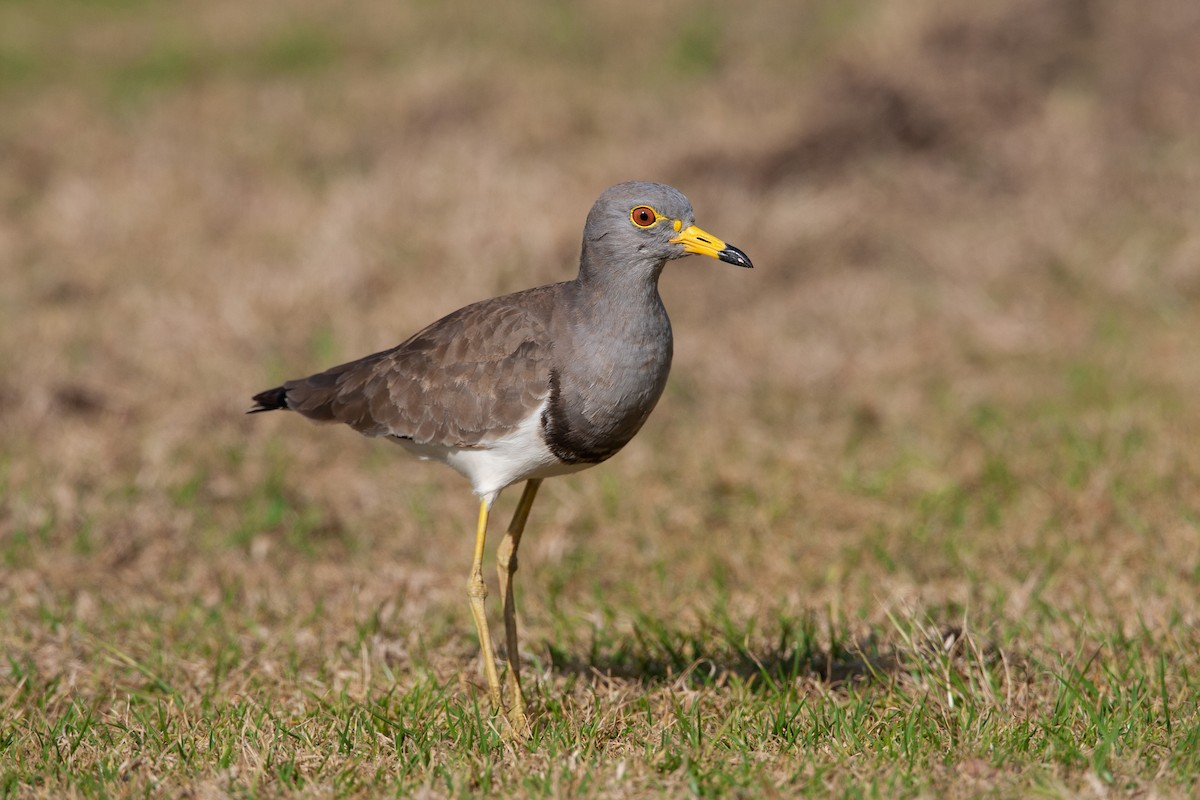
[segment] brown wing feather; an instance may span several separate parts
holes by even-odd
[[[509,432],[537,408],[549,392],[551,338],[548,329],[556,286],[549,286],[480,302],[463,308],[439,320],[395,347],[284,385],[288,407],[314,420],[344,422],[367,436],[400,436],[420,443],[448,446],[474,446]]]

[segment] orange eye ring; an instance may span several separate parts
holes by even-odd
[[[632,209],[630,213],[630,218],[634,225],[640,228],[649,228],[659,221],[659,217],[655,211],[650,206],[639,206]]]

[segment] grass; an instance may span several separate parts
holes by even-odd
[[[344,795],[380,791],[405,795],[424,789],[457,796],[492,791],[538,795],[671,790],[706,796],[779,789],[850,796],[895,796],[975,789],[1073,791],[1062,775],[1076,772],[1096,789],[1144,790],[1150,780],[1191,787],[1198,764],[1194,745],[1200,732],[1193,688],[1167,679],[1195,650],[1195,636],[1181,624],[1167,631],[1174,644],[1147,630],[1133,636],[1105,631],[1096,651],[1063,654],[1048,662],[1019,659],[964,627],[948,630],[894,627],[895,651],[842,639],[823,651],[811,622],[777,617],[766,630],[741,626],[716,608],[697,634],[646,619],[631,635],[598,633],[591,664],[537,670],[543,683],[537,730],[529,743],[506,744],[490,718],[454,681],[439,680],[418,662],[406,676],[376,675],[364,648],[359,674],[344,676],[345,685],[282,662],[278,673],[261,668],[280,655],[232,643],[222,615],[206,611],[190,633],[171,637],[197,664],[155,654],[126,654],[82,633],[76,642],[119,681],[119,699],[101,704],[81,698],[26,665],[12,664],[17,689],[7,701],[38,715],[3,737],[13,758],[0,785],[87,794],[106,794],[116,785],[131,794],[198,784],[237,794],[305,790]],[[846,675],[829,684],[827,666],[848,667]]]
[[[1190,76],[1200,74],[1188,0],[1155,0],[1134,13],[1112,4],[760,3],[734,14],[718,4],[520,6],[504,11],[358,0],[335,14],[303,1],[283,16],[241,3],[60,2],[0,4],[0,497],[0,797],[515,796],[1194,797],[1200,772],[1200,506],[1197,227],[1200,109]],[[642,434],[608,465],[544,485],[523,546],[517,586],[533,739],[507,742],[489,713],[463,588],[475,507],[463,482],[370,440],[282,415],[243,416],[255,390],[394,343],[440,314],[486,295],[569,277],[588,205],[608,183],[635,176],[668,180],[692,197],[699,224],[744,248],[759,266],[749,273],[682,261],[663,274],[662,292],[675,324],[675,367],[665,396]]]

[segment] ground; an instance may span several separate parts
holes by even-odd
[[[533,4],[248,3],[0,2],[0,759],[0,795],[20,797],[500,796],[1191,797],[1200,789],[1200,223],[1200,10],[1193,1],[810,2]],[[283,414],[243,416],[252,393],[395,343],[444,312],[486,296],[573,276],[584,214],[605,186],[631,178],[668,181],[691,197],[699,225],[747,251],[752,272],[695,257],[670,264],[661,289],[675,326],[675,366],[664,398],[639,437],[607,465],[545,483],[531,519],[517,580],[533,740],[508,742],[489,713],[465,593],[476,504],[462,478],[382,443]]]

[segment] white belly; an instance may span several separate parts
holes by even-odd
[[[580,471],[594,465],[589,463],[565,464],[553,455],[541,438],[541,419],[545,406],[544,402],[516,429],[506,436],[476,447],[463,448],[417,443],[407,439],[395,439],[402,447],[424,460],[433,460],[446,464],[467,478],[471,483],[475,494],[486,501],[489,508],[503,488],[526,479],[551,477]]]

